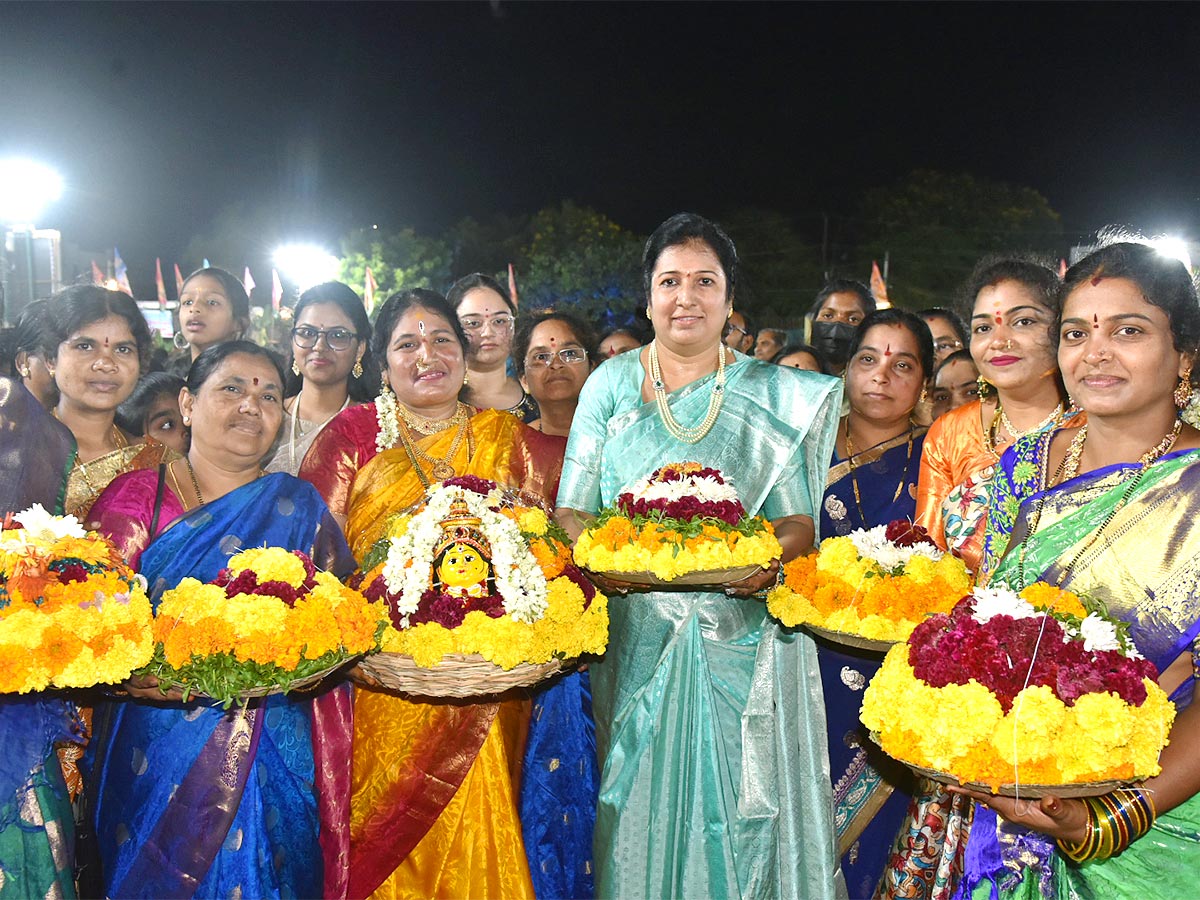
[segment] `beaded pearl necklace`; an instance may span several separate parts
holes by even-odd
[[[655,340],[651,342],[648,353],[652,383],[658,412],[668,432],[679,441],[690,444],[695,444],[708,434],[715,423],[723,403],[725,379],[725,347],[719,344],[717,372],[705,417],[697,427],[684,427],[675,418],[670,410],[662,374]]]

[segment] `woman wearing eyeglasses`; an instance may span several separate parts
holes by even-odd
[[[468,338],[467,377],[461,400],[478,409],[496,409],[510,412],[526,423],[539,418],[537,405],[518,380],[508,374],[508,360],[511,352],[516,309],[504,288],[493,279],[478,272],[457,280],[447,294],[447,299],[456,312],[460,323]]]
[[[292,332],[290,373],[286,387],[285,417],[277,452],[266,470],[296,475],[311,443],[329,421],[350,404],[370,401],[379,392],[378,374],[368,352],[371,327],[362,302],[352,289],[339,282],[326,282],[303,292],[296,308]]]
[[[537,897],[593,897],[592,844],[598,786],[598,769],[589,674],[578,670],[556,679],[535,691],[522,771],[519,812],[531,876]],[[513,342],[514,361],[521,383],[538,404],[541,414],[524,432],[525,442],[534,450],[538,465],[526,473],[524,489],[540,494],[552,508],[555,502],[568,435],[582,388],[598,355],[596,338],[585,322],[568,312],[545,312],[519,323]]]

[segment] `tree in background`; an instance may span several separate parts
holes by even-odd
[[[799,326],[823,280],[819,246],[802,234],[791,217],[777,212],[756,208],[743,208],[731,212],[720,219],[720,223],[739,248],[739,279],[735,303],[749,313],[759,325],[794,328]]]
[[[969,175],[916,170],[891,186],[868,191],[861,202],[861,240],[854,256],[859,274],[853,275],[864,280],[873,259],[883,263],[885,253],[890,256],[889,295],[895,304],[913,308],[948,304],[980,258],[992,253],[1032,252],[1056,254],[1062,242],[1061,219],[1041,194],[1031,188],[1015,186]]]
[[[628,231],[596,210],[566,201],[556,207],[544,208],[532,217],[524,254],[526,266],[517,281],[522,302],[527,308],[569,304],[601,330],[629,324],[643,304],[640,280],[640,262],[644,238]]]
[[[360,228],[349,233],[341,241],[342,256],[338,278],[361,294],[364,289],[366,268],[370,267],[377,286],[376,305],[393,292],[415,288],[427,288],[444,292],[453,279],[453,252],[450,244],[444,239],[419,235],[412,227],[393,231],[371,228]]]

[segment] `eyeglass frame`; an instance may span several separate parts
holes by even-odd
[[[291,328],[291,336],[295,345],[303,350],[315,349],[323,337],[327,347],[331,351],[340,352],[350,349],[353,342],[361,340],[360,335],[356,332],[341,326],[325,330],[306,325],[302,325]],[[331,338],[334,332],[342,332],[349,336],[345,346],[336,346]],[[301,342],[299,332],[302,328],[311,333],[311,343],[307,345]]]
[[[731,320],[726,323],[726,326],[724,332],[724,336],[728,336],[735,330],[739,332],[744,336],[752,336],[751,332],[736,325]]]
[[[505,313],[490,317],[465,316],[458,320],[465,332],[474,333],[482,332],[487,326],[500,331],[511,331],[515,323],[515,316]],[[476,324],[467,324],[471,322]]]
[[[582,347],[565,347],[556,351],[542,351],[551,358],[544,362],[539,362],[533,357],[541,354],[527,355],[525,361],[526,368],[533,366],[548,368],[552,366],[555,355],[564,365],[573,365],[587,362],[589,358],[587,351]],[[563,357],[563,353],[574,353],[579,355],[579,359],[569,360]]]

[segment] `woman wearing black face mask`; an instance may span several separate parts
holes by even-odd
[[[876,309],[875,301],[868,288],[860,282],[848,279],[837,279],[826,284],[818,294],[809,315],[811,334],[810,343],[818,349],[828,363],[832,374],[840,375],[845,368],[856,329],[866,316]]]

